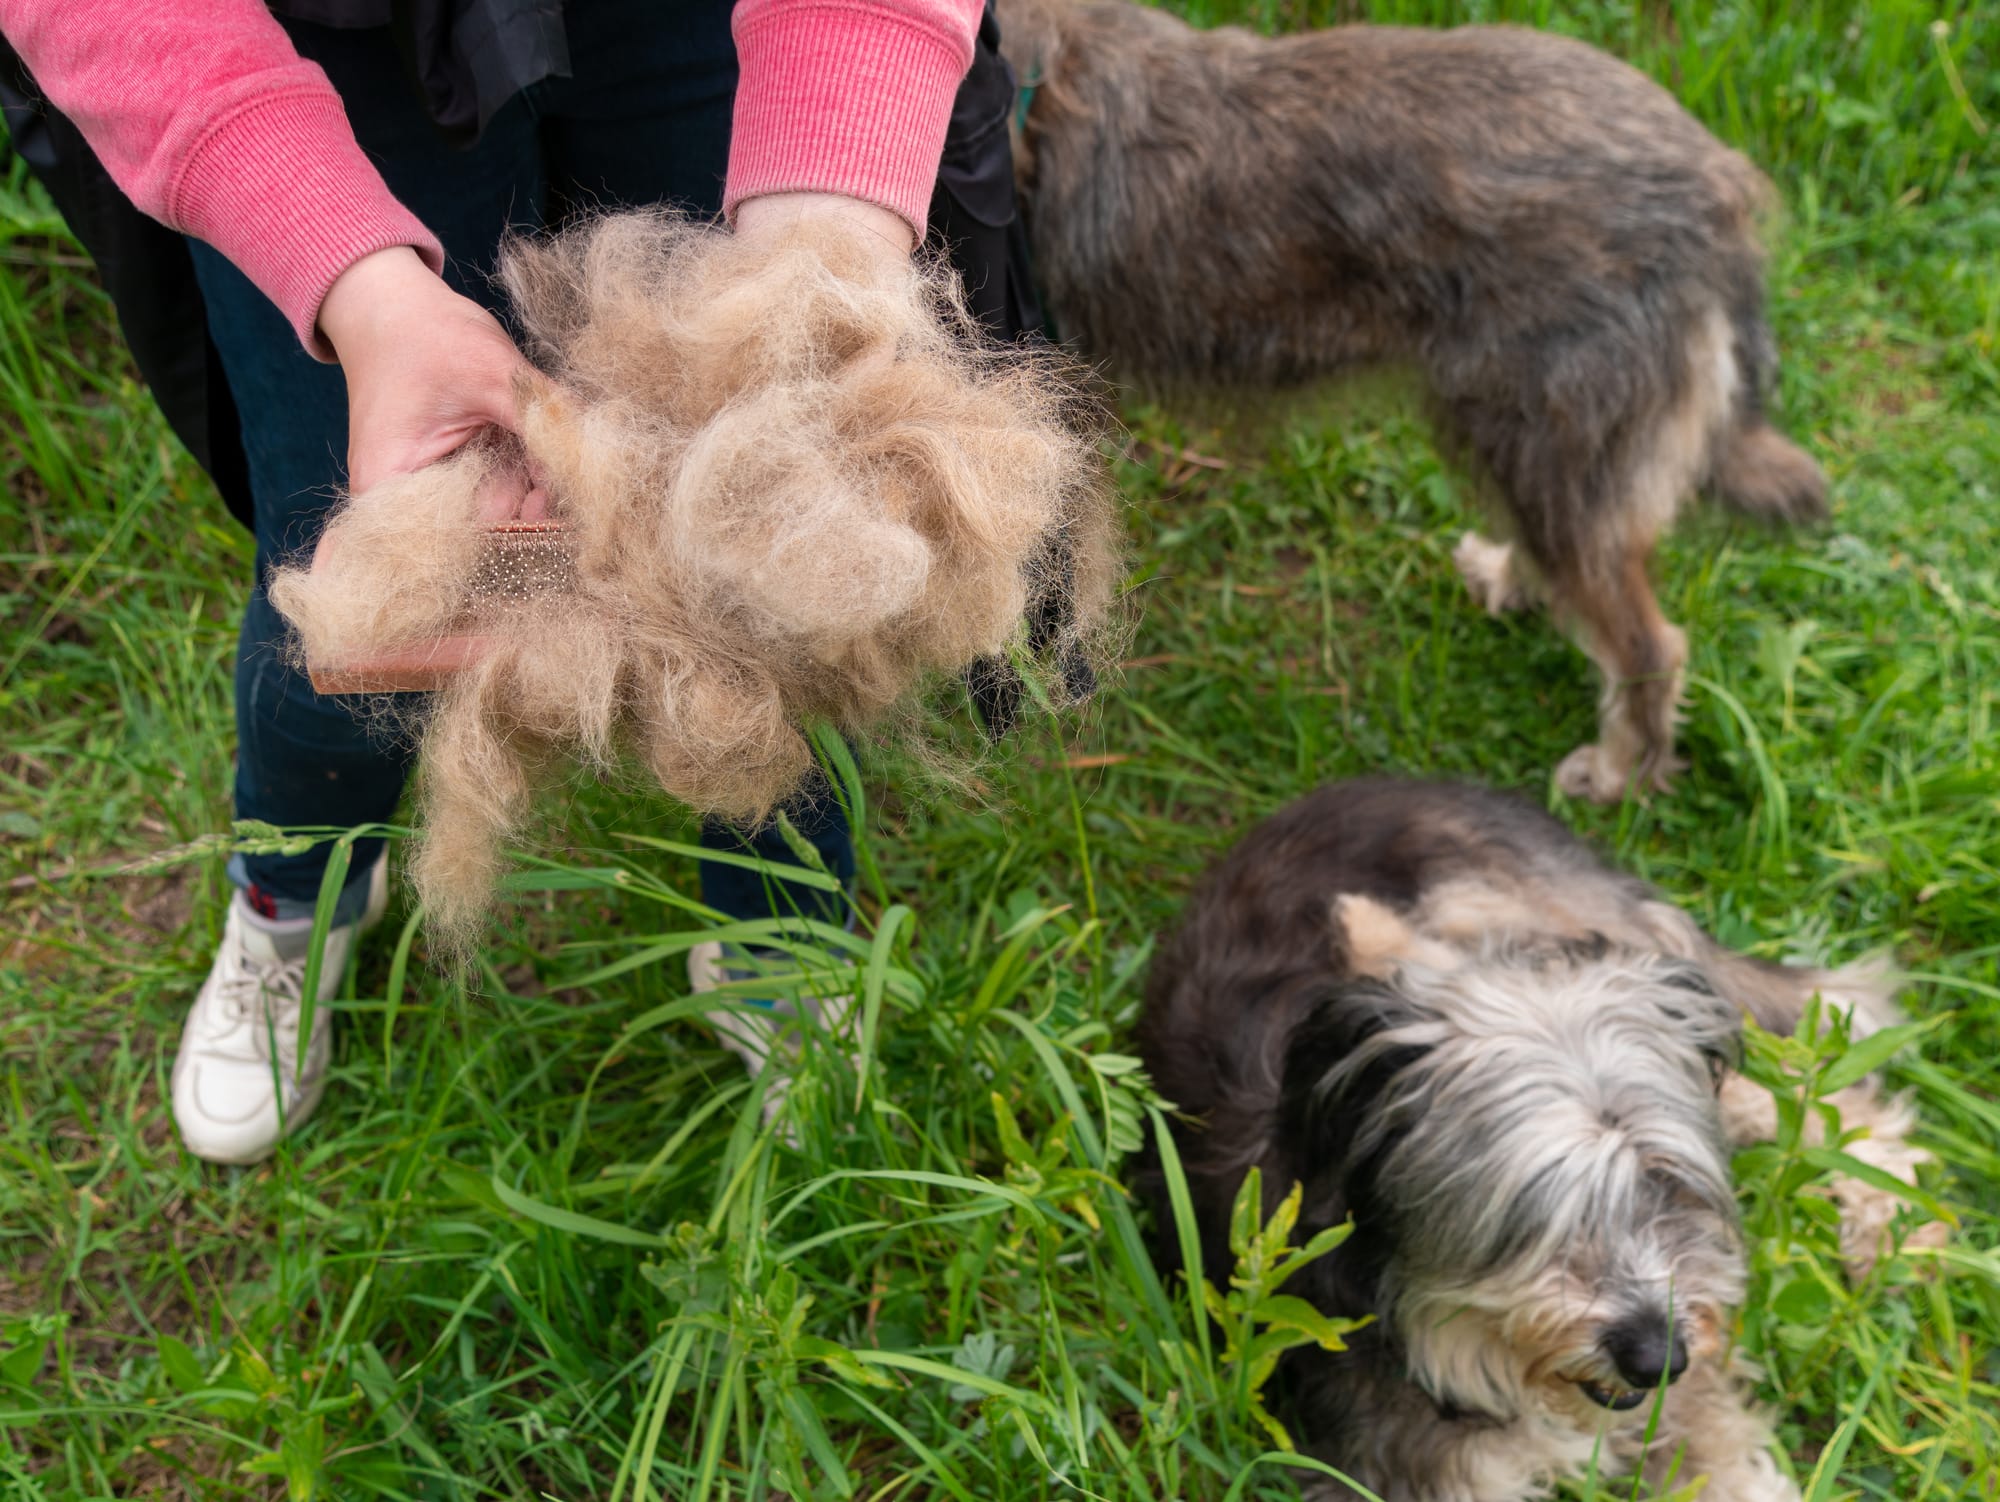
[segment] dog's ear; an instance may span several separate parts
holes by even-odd
[[[1420,932],[1403,915],[1373,897],[1357,893],[1341,893],[1332,898],[1331,911],[1335,963],[1353,976],[1385,980],[1402,964],[1413,961],[1438,969],[1452,968],[1457,957],[1449,946]]]

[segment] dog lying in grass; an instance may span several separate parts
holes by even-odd
[[[1302,1183],[1299,1241],[1352,1215],[1352,1237],[1285,1285],[1331,1317],[1375,1316],[1342,1353],[1296,1350],[1279,1373],[1300,1445],[1392,1502],[1518,1502],[1590,1470],[1705,1483],[1708,1502],[1797,1502],[1730,1352],[1747,1269],[1730,1169],[1732,1135],[1772,1132],[1771,1095],[1733,1073],[1743,1016],[1790,1034],[1815,995],[1865,1028],[1894,1015],[1890,983],[1873,967],[1815,970],[1762,962],[1722,947],[1641,881],[1613,870],[1555,820],[1517,799],[1470,787],[1381,779],[1326,786],[1257,827],[1204,881],[1153,967],[1139,1045],[1157,1087],[1184,1113],[1175,1135],[1210,1277],[1230,1268],[1229,1211],[1248,1169],[1260,1171],[1266,1211]],[[1866,1080],[1832,1096],[1845,1129],[1872,1128],[1846,1150],[1908,1183],[1925,1155],[1904,1141],[1911,1114]],[[1860,1272],[1878,1253],[1898,1197],[1852,1178],[1836,1185],[1849,1261]],[[1163,1227],[1173,1224],[1164,1178],[1154,1169],[1144,1183]]]
[[[1775,370],[1756,221],[1770,194],[1765,179],[1641,73],[1583,43],[1527,30],[1487,26],[1438,31],[1352,25],[1271,40],[1234,27],[1198,32],[1163,12],[1118,0],[1006,0],[1001,13],[1009,56],[1030,94],[1016,165],[1038,273],[1060,334],[1121,379],[1168,392],[1265,392],[1372,365],[1411,364],[1426,380],[1440,436],[1492,484],[1511,541],[1466,535],[1455,558],[1473,593],[1495,615],[1541,596],[1603,674],[1598,738],[1563,759],[1556,776],[1566,794],[1605,802],[1668,785],[1687,646],[1654,597],[1648,559],[1686,497],[1700,490],[1746,516],[1796,523],[1824,515],[1826,482],[1817,464],[1768,424],[1764,404]]]

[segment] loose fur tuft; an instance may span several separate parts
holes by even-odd
[[[749,822],[764,818],[809,772],[808,721],[869,728],[930,680],[1017,645],[1023,619],[1057,589],[1072,592],[1070,648],[1103,625],[1116,573],[1115,523],[1092,428],[1074,384],[1052,357],[983,343],[947,270],[886,263],[846,226],[801,226],[773,246],[747,245],[721,228],[659,212],[610,215],[555,238],[506,246],[500,272],[532,352],[549,377],[525,392],[521,444],[488,443],[347,500],[329,524],[315,567],[281,569],[271,594],[315,662],[410,650],[452,632],[485,636],[488,650],[439,695],[423,739],[424,840],[414,877],[435,925],[462,941],[483,911],[501,867],[500,846],[526,819],[536,789],[570,761],[603,771],[634,757],[668,793],[700,811]],[[479,490],[497,466],[525,462],[546,484],[568,554],[561,583],[508,596],[481,592]]]

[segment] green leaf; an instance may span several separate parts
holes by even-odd
[[[497,1213],[504,1213],[507,1207],[494,1192],[491,1179],[452,1164],[449,1160],[438,1159],[434,1166],[438,1179],[460,1197],[482,1208]]]
[[[815,851],[815,865],[811,867],[782,866],[757,856],[703,847],[666,839],[621,831],[618,837],[626,841],[696,861],[725,865],[758,872],[793,885],[829,892],[841,892],[843,888],[839,879],[824,871],[824,862]]]
[[[317,896],[308,945],[306,966],[302,983],[296,1068],[302,1072],[309,1056],[308,1047],[319,1004],[319,984],[332,917],[343,889],[353,853],[352,835],[339,839],[330,853]]]
[[[1292,1260],[1300,1264],[1312,1261],[1336,1248],[1351,1236],[1355,1228],[1351,1217],[1340,1224],[1322,1229],[1311,1238]]]
[[[1826,1147],[1814,1147],[1801,1150],[1802,1159],[1819,1169],[1853,1178],[1925,1210],[1932,1218],[1955,1223],[1956,1218],[1932,1196],[1920,1188],[1846,1152]]]
[[[1278,1420],[1259,1405],[1253,1409],[1254,1417],[1282,1452],[1291,1453],[1296,1451],[1296,1446],[1288,1432]]]
[[[836,1495],[843,1497],[852,1496],[854,1489],[853,1483],[834,1449],[811,1404],[801,1392],[791,1391],[783,1394],[780,1401],[794,1431],[821,1472],[831,1484]]]
[[[163,1373],[174,1388],[185,1395],[201,1389],[207,1385],[206,1375],[190,1349],[184,1342],[169,1334],[162,1334],[156,1344]]]
[[[546,869],[509,872],[496,884],[496,890],[510,894],[534,893],[602,889],[618,889],[622,884],[619,878],[625,874],[620,867],[592,867],[588,868]]]
[[[1097,1074],[1109,1078],[1126,1076],[1138,1071],[1143,1067],[1143,1060],[1133,1055],[1106,1052],[1089,1056],[1090,1065]]]
[[[1252,1311],[1253,1318],[1274,1330],[1294,1332],[1330,1351],[1345,1350],[1344,1335],[1354,1330],[1359,1322],[1327,1315],[1304,1299],[1287,1295],[1267,1295],[1256,1303]]]
[[[1228,1301],[1211,1281],[1204,1280],[1201,1286],[1202,1302],[1210,1317],[1227,1328],[1232,1314]]]
[[[1233,1205],[1230,1226],[1229,1245],[1239,1262],[1251,1256],[1251,1249],[1262,1225],[1261,1171],[1253,1166],[1246,1173]]]
[[[239,1340],[232,1352],[232,1367],[247,1387],[261,1398],[269,1398],[276,1394],[280,1386],[279,1380],[265,1359],[245,1342]]]
[[[855,1063],[856,1089],[854,1109],[858,1111],[864,1101],[879,1031],[881,1006],[891,967],[890,963],[899,931],[907,924],[914,928],[915,918],[911,909],[902,904],[893,904],[883,915],[877,927],[861,977],[861,1029]]]
[[[286,1435],[281,1446],[289,1502],[313,1502],[322,1472],[326,1441],[324,1420],[315,1414]]]
[[[523,1195],[505,1184],[496,1174],[490,1181],[490,1188],[507,1208],[528,1219],[559,1231],[625,1245],[658,1248],[666,1247],[669,1243],[659,1235],[547,1205]]]
[[[0,1356],[0,1379],[11,1385],[24,1388],[30,1387],[42,1368],[50,1342],[45,1338],[27,1340]]]
[[[1271,1215],[1264,1228],[1262,1239],[1265,1245],[1267,1259],[1273,1263],[1289,1245],[1290,1235],[1296,1224],[1302,1201],[1303,1185],[1295,1181],[1293,1186]]]
[[[1279,1359],[1286,1351],[1306,1342],[1305,1338],[1282,1332],[1256,1338],[1241,1358],[1246,1369],[1252,1411],[1261,1411],[1262,1389],[1274,1373]]]
[[[1049,1400],[1040,1394],[1010,1385],[979,1373],[968,1372],[925,1357],[895,1351],[871,1350],[850,1353],[859,1361],[872,1366],[880,1366],[930,1377],[947,1385],[964,1385],[975,1389],[989,1397],[1002,1399],[1025,1413],[1047,1420],[1052,1419],[1055,1411]]]
[[[1833,1297],[1826,1285],[1813,1277],[1799,1277],[1788,1283],[1772,1297],[1769,1307],[1772,1314],[1787,1324],[1815,1329],[1824,1328],[1832,1315]]]
[[[1236,1502],[1260,1465],[1272,1465],[1322,1474],[1335,1479],[1360,1502],[1384,1502],[1377,1494],[1323,1461],[1282,1450],[1257,1456],[1239,1472],[1222,1502]],[[1282,1437],[1288,1445],[1289,1435]]]
[[[1010,1164],[1034,1165],[1035,1157],[1019,1128],[1017,1118],[1003,1097],[997,1091],[989,1094],[996,1121],[996,1129],[1004,1156]]]
[[[1814,1084],[1815,1093],[1823,1097],[1854,1084],[1883,1065],[1898,1052],[1938,1026],[1944,1018],[1940,1016],[1885,1028],[1864,1038],[1850,1046],[1819,1073]]]
[[[808,1335],[798,1337],[793,1344],[793,1352],[798,1359],[819,1363],[828,1367],[844,1379],[870,1387],[896,1389],[898,1385],[894,1380],[861,1362],[846,1348],[823,1338]]]

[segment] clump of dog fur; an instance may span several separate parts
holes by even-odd
[[[656,212],[608,216],[549,240],[515,242],[503,252],[500,273],[531,354],[551,379],[529,383],[520,445],[487,443],[348,499],[331,521],[317,566],[280,569],[271,593],[312,661],[348,661],[407,650],[470,626],[489,648],[435,697],[420,756],[424,836],[413,875],[430,917],[446,938],[465,938],[486,907],[502,866],[502,844],[525,820],[536,789],[572,762],[604,772],[633,757],[674,797],[701,812],[748,823],[767,817],[812,769],[807,722],[867,728],[935,677],[1008,649],[1052,589],[1071,591],[1067,648],[1102,624],[1115,578],[1114,524],[1095,438],[1072,384],[1049,358],[983,342],[947,270],[885,259],[846,225],[803,224],[774,244],[747,245],[720,228]],[[567,586],[506,599],[475,589],[485,536],[479,493],[496,467],[525,461],[546,486],[570,554]]]

